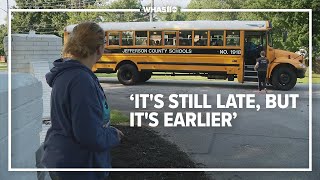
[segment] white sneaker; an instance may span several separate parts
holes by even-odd
[[[264,89],[267,94],[267,88],[264,88]]]

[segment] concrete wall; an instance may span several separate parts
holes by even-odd
[[[19,73],[12,75],[12,89],[11,93],[12,101],[11,107],[12,112],[11,127],[11,137],[12,157],[11,155],[12,168],[35,168],[35,153],[40,145],[39,140],[39,134],[41,130],[42,118],[42,93],[41,82],[36,79],[32,74]],[[0,97],[1,101],[0,108],[0,158],[0,179],[21,180],[30,180],[36,179],[36,172],[7,172],[8,162],[8,120],[7,122],[8,114],[8,105],[7,107],[8,99],[8,75],[4,72],[0,74]]]
[[[48,72],[53,61],[61,57],[62,43],[62,38],[54,35],[23,34],[12,34],[11,40],[12,44],[11,55],[11,61],[12,72],[18,72],[29,73],[33,74],[36,78],[42,82],[43,100],[43,119],[50,119],[50,100],[51,88],[46,84],[45,74]],[[7,47],[8,43],[8,40],[7,36],[4,40],[4,44],[6,55],[8,51]]]
[[[11,53],[12,81],[12,105],[11,109],[12,117],[12,126],[11,130],[12,144],[12,168],[36,168],[35,154],[36,150],[40,147],[40,134],[42,126],[42,120],[50,118],[50,100],[51,88],[46,84],[45,75],[49,70],[52,62],[61,57],[62,39],[54,35],[17,34],[13,34],[11,38],[12,49]],[[32,180],[36,179],[36,172],[7,172],[8,160],[8,129],[7,131],[8,123],[8,109],[7,104],[8,100],[7,81],[8,75],[5,73],[1,73],[0,76],[0,138],[0,180],[4,179],[21,180]],[[8,56],[8,38],[6,37],[4,40],[5,51]],[[42,142],[44,137],[41,137]]]
[[[30,62],[36,62],[41,61],[52,62],[56,59],[60,58],[61,54],[62,42],[61,38],[54,35],[48,35],[26,34],[12,34],[11,40],[12,42],[11,54],[12,64],[12,72],[21,72],[30,73]],[[4,38],[4,45],[6,54],[8,54],[7,43],[8,45],[8,38]]]
[[[49,65],[47,61],[41,61],[33,62],[35,61],[31,62],[30,63],[30,73],[34,75],[42,84],[42,88],[43,94],[42,93],[43,105],[43,111],[42,118],[45,120],[49,120],[50,118],[50,103],[51,91],[52,91],[51,87],[47,84],[45,76],[45,74],[49,72],[50,70]]]

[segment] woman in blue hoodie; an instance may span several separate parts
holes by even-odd
[[[47,132],[46,138],[44,144],[44,154],[42,160],[43,165],[47,168],[111,168],[111,163],[110,150],[119,144],[123,135],[121,131],[115,128],[110,126],[110,112],[104,92],[96,76],[91,70],[94,64],[101,58],[104,51],[105,42],[105,34],[102,28],[98,24],[90,22],[86,22],[75,26],[67,42],[64,47],[63,53],[66,58],[59,59],[53,62],[54,66],[46,76],[47,82],[52,89],[51,98],[51,120],[52,126]],[[68,180],[102,180],[107,178],[109,172],[50,172],[51,179]]]

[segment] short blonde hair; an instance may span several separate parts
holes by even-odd
[[[81,23],[74,27],[72,31],[69,35],[67,42],[64,46],[63,52],[63,56],[67,57],[66,56],[70,55],[81,58],[85,58],[93,54],[99,46],[104,45],[105,41],[105,34],[103,30],[97,23],[91,22],[83,22],[85,23]]]

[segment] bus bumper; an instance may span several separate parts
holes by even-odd
[[[297,69],[297,78],[304,78],[305,76],[306,68],[302,68],[304,69]]]

